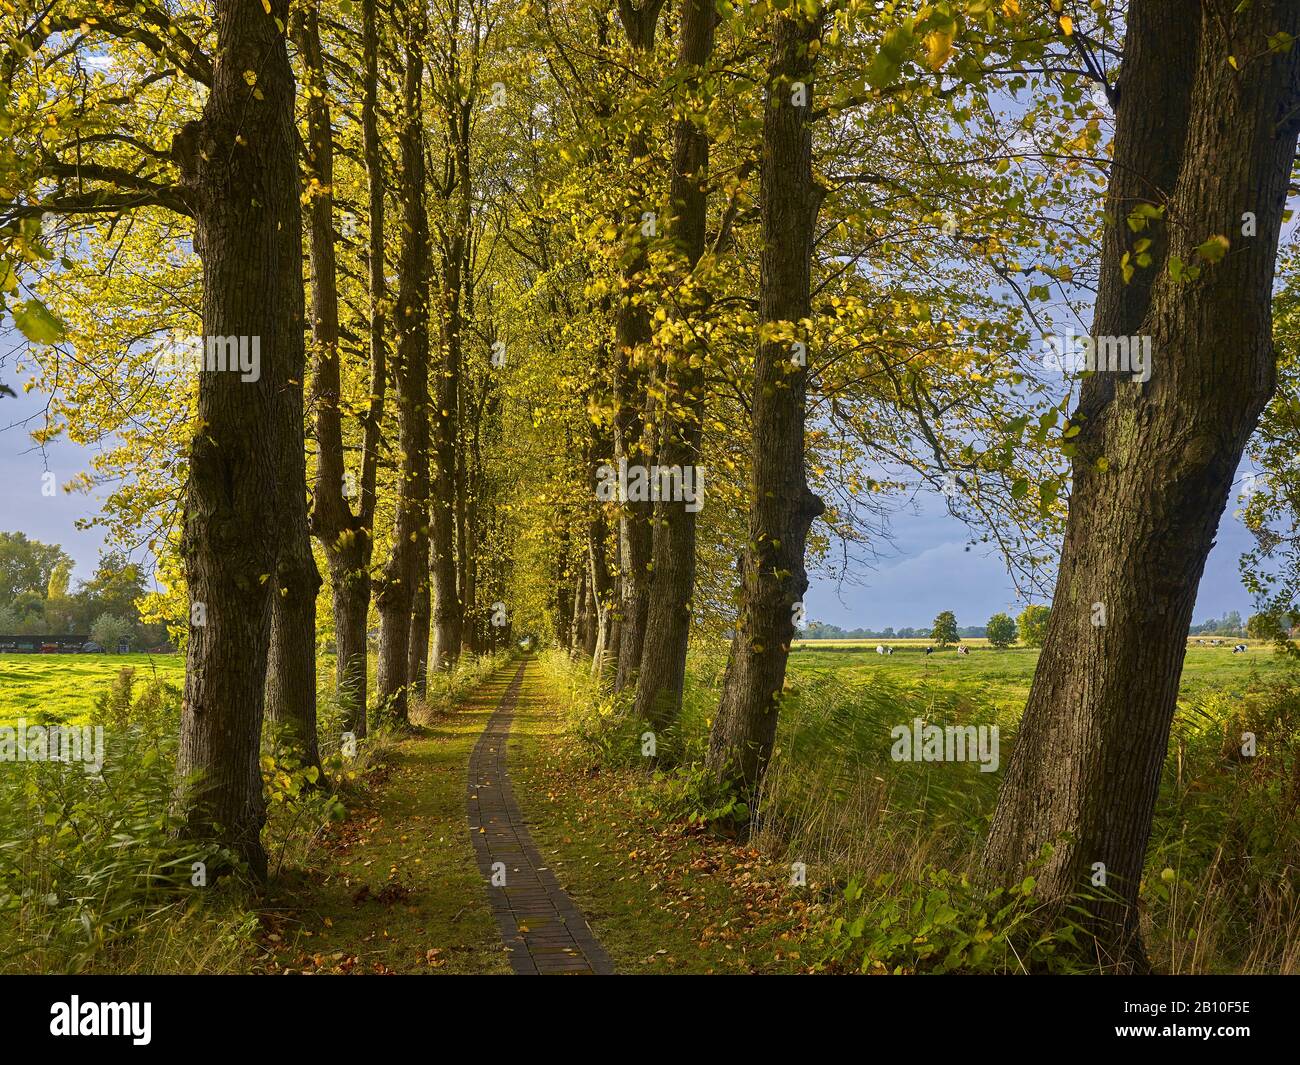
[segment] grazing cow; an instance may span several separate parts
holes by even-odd
[[[886,655],[891,655],[895,652],[891,645],[886,645],[885,652]]]
[[[1249,650],[1246,644],[1238,644],[1233,647],[1233,654],[1245,653]]]
[[[958,646],[957,651],[958,655],[969,655],[969,648],[964,646]]]
[[[928,656],[932,654],[935,648],[929,647],[925,647],[925,655]]]
[[[884,655],[886,652],[884,645],[880,645],[878,644],[875,652],[879,655]]]

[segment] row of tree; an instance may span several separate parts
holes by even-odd
[[[161,576],[188,631],[178,805],[190,833],[219,836],[264,874],[258,750],[264,717],[296,732],[308,759],[317,749],[314,650],[321,615],[335,628],[338,697],[358,735],[375,713],[401,721],[428,674],[518,631],[544,631],[583,656],[651,729],[670,728],[680,711],[690,636],[728,632],[731,648],[706,758],[717,779],[754,793],[772,754],[788,655],[803,609],[808,551],[873,550],[893,501],[928,483],[1029,589],[1052,584],[1054,532],[1065,536],[1042,656],[984,856],[991,879],[1037,876],[1042,894],[1064,905],[1102,862],[1113,890],[1086,902],[1087,925],[1108,961],[1139,968],[1136,894],[1197,583],[1246,441],[1273,389],[1269,298],[1300,109],[1294,4],[1102,3],[1067,12],[1062,0],[874,4],[865,0],[548,0],[516,6],[495,0],[215,1],[101,0],[93,16],[72,0],[19,0],[4,14],[3,107],[12,147],[0,159],[3,290],[13,296],[20,277],[40,295],[10,306],[19,329],[50,348],[42,380],[63,397],[45,431],[109,444],[95,463],[115,531],[150,529]],[[1054,382],[1031,342],[1087,311],[1098,335],[1154,337],[1154,376],[1140,384],[1103,373]],[[259,338],[257,374],[206,369],[185,385],[147,340],[176,325],[203,338]],[[379,663],[372,689],[364,654],[370,611],[379,617]]]

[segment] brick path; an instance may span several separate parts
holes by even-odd
[[[546,866],[533,843],[511,787],[507,771],[507,743],[528,660],[523,661],[476,744],[469,763],[468,821],[480,869],[484,876],[494,916],[516,974],[614,974],[613,964],[593,935],[585,919]],[[504,863],[505,887],[493,886],[493,864]]]

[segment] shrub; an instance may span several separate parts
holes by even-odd
[[[1010,888],[981,888],[967,878],[942,869],[926,869],[917,880],[899,880],[891,872],[877,877],[869,889],[852,879],[844,890],[838,913],[827,920],[823,966],[832,969],[854,968],[863,973],[915,974],[924,973],[1012,973],[1069,969],[1068,954],[1056,955],[1062,943],[1075,944],[1074,930],[1067,923],[1045,932],[1034,897],[1035,880],[1032,876]]]

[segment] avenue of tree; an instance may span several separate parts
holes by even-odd
[[[758,791],[773,748],[786,673],[813,561],[835,576],[887,542],[889,515],[920,487],[936,492],[1027,593],[1052,593],[1042,652],[982,861],[989,879],[1016,883],[1032,871],[1047,901],[1083,906],[1094,953],[1121,970],[1144,969],[1136,899],[1199,579],[1244,452],[1262,418],[1265,462],[1294,454],[1296,406],[1269,403],[1294,361],[1274,350],[1274,283],[1300,120],[1300,7],[1290,2],[995,0],[10,0],[0,4],[0,291],[52,406],[37,441],[60,434],[95,448],[94,467],[67,485],[99,490],[109,539],[155,558],[161,584],[144,619],[171,624],[187,655],[177,800],[188,833],[224,839],[258,877],[266,875],[259,751],[264,726],[290,729],[309,764],[317,760],[316,654],[322,639],[335,651],[335,694],[351,732],[405,723],[430,674],[528,635],[570,649],[651,732],[671,728],[680,711],[690,645],[730,642],[706,756],[709,773],[747,796]],[[1152,376],[1051,373],[1040,340],[1065,331],[1152,340]],[[257,375],[175,365],[176,336],[259,338]],[[694,473],[696,492],[608,493],[609,476],[637,468]],[[1300,496],[1293,475],[1250,502],[1256,530]],[[1079,902],[1078,893],[1099,861],[1112,889]]]

